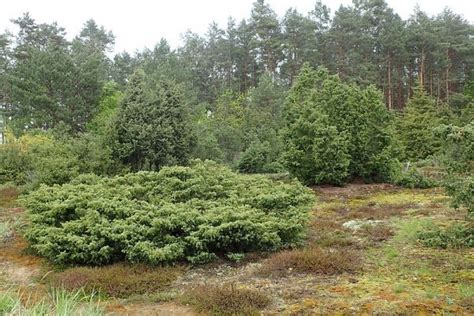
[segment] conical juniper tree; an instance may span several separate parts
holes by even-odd
[[[393,163],[393,135],[391,125],[392,120],[382,101],[380,93],[373,87],[363,89],[357,86],[344,83],[336,76],[329,75],[327,70],[321,68],[316,71],[305,64],[290,91],[284,113],[286,125],[283,132],[286,165],[290,172],[308,184],[323,183],[342,184],[352,178],[360,177],[368,181],[377,181],[388,180],[391,175]]]
[[[180,91],[172,83],[160,82],[154,85],[154,89],[150,88],[143,71],[138,69],[132,76],[118,111],[113,130],[113,149],[119,159],[134,170],[157,170],[166,165],[185,164],[188,160],[192,142],[190,130]]]

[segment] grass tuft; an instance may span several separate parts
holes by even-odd
[[[29,298],[25,303],[20,294],[10,291],[0,292],[0,315],[62,315],[85,315],[90,316],[103,315],[103,311],[96,299],[95,295],[85,295],[83,291],[68,292],[62,289],[52,289],[48,296],[41,300],[36,302],[30,302]]]

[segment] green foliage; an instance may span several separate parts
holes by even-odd
[[[56,24],[38,24],[27,14],[13,21],[20,29],[13,49],[15,66],[7,73],[9,107],[7,109],[18,131],[33,128],[47,129],[56,127],[60,124],[65,124],[74,132],[84,132],[86,124],[95,113],[105,75],[104,65],[106,61],[105,51],[114,38],[98,38],[105,30],[99,30],[92,20],[87,23],[79,36],[75,38],[73,42],[68,42],[65,37],[65,30]]]
[[[149,89],[144,71],[139,70],[132,76],[113,123],[112,148],[115,156],[125,164],[130,165],[133,170],[157,170],[166,165],[183,164],[187,162],[192,145],[191,132],[187,119],[180,91],[176,86],[170,83],[161,82],[153,89]]]
[[[245,254],[241,253],[229,253],[228,255],[227,253],[227,258],[232,261],[237,262],[237,263],[242,261],[245,257]]]
[[[103,88],[101,98],[99,102],[98,108],[98,112],[91,120],[87,125],[87,129],[95,134],[102,135],[107,135],[111,123],[113,119],[117,112],[117,110],[123,96],[123,93],[119,91],[116,83],[112,82],[108,82]]]
[[[392,176],[392,183],[403,187],[412,188],[431,188],[436,186],[440,183],[426,176],[419,170],[415,167],[408,167],[408,170],[402,170],[398,173]]]
[[[427,95],[424,91],[418,89],[413,97],[408,102],[404,113],[399,120],[399,133],[407,159],[414,161],[427,158],[427,157],[436,153],[439,148],[439,143],[432,130],[440,124],[440,119],[438,114],[436,105],[434,100]]]
[[[5,183],[12,182],[16,184],[23,184],[27,181],[28,175],[28,160],[25,154],[21,151],[20,147],[13,144],[5,144],[0,146],[0,183]]]
[[[196,143],[193,149],[192,157],[203,160],[212,160],[218,162],[224,162],[224,153],[219,143],[217,133],[218,127],[215,123],[214,118],[209,110],[208,111],[204,105],[201,105],[199,113],[195,117],[193,130],[198,137],[196,137]]]
[[[28,183],[33,187],[37,186],[41,183],[51,184],[60,183],[64,183],[77,176],[79,171],[76,158],[70,149],[59,142],[55,141],[50,135],[42,134],[27,134],[15,141],[4,145],[0,145],[0,157],[5,159],[0,159],[0,183],[11,182],[21,185]]]
[[[250,144],[246,151],[243,153],[238,162],[238,166],[237,167],[240,172],[249,173],[276,173],[284,171],[282,164],[277,161],[279,158],[276,154],[275,148],[267,141],[262,143],[258,139]]]
[[[471,217],[474,216],[474,176],[469,176],[462,177],[456,176],[452,176],[447,179],[445,187],[446,187],[448,193],[452,198],[452,203],[455,208],[458,208],[462,206],[466,207]]]
[[[231,164],[236,160],[239,154],[244,148],[245,119],[246,119],[248,111],[245,101],[245,95],[234,93],[231,91],[227,91],[221,95],[216,102],[216,107],[214,115],[214,125],[219,146],[224,154],[224,161]]]
[[[113,178],[101,178],[91,175],[80,176],[70,183],[60,186],[43,186],[26,197],[24,203],[30,214],[31,224],[25,235],[37,253],[57,263],[98,265],[125,260],[153,264],[186,260],[195,264],[209,261],[220,255],[261,250],[273,250],[297,244],[301,241],[313,197],[310,191],[296,182],[286,183],[270,180],[263,176],[251,176],[235,174],[228,169],[210,161],[198,162],[191,167],[166,167],[157,172],[141,172]]]
[[[100,306],[94,294],[87,296],[80,290],[69,292],[62,289],[53,289],[49,292],[47,297],[38,301],[30,300],[30,298],[24,303],[24,298],[20,297],[19,293],[15,293],[11,290],[3,292],[0,292],[0,313],[3,315],[81,315],[96,316],[103,315],[104,311]]]
[[[64,136],[60,139],[53,137],[51,133],[37,132],[27,134],[6,144],[0,146],[0,184],[10,182],[20,185],[27,185],[27,189],[33,189],[42,184],[52,185],[66,183],[82,173],[94,173],[100,175],[110,174],[121,168],[113,162],[110,149],[105,145],[99,137],[91,134],[79,134],[74,137]]]
[[[474,121],[462,127],[450,125],[443,125],[437,128],[436,132],[442,141],[443,155],[443,161],[448,173],[445,182],[445,186],[449,195],[453,197],[453,204],[456,208],[463,206],[467,208],[470,215],[474,214],[474,125]]]
[[[289,94],[285,112],[286,126],[283,133],[286,146],[284,156],[289,171],[307,183],[323,183],[342,184],[350,178],[361,177],[367,180],[386,180],[390,178],[393,161],[393,139],[391,127],[391,118],[384,106],[377,91],[372,88],[362,89],[354,85],[345,84],[336,76],[330,76],[325,69],[314,70],[306,65],[301,71]]]
[[[452,248],[456,249],[469,247],[470,248],[474,247],[474,226],[471,224],[455,224],[443,229],[437,226],[433,226],[425,230],[418,232],[418,238],[419,242],[428,247],[445,248]]]

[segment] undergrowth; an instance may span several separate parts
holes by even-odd
[[[31,302],[29,299],[23,300],[20,295],[12,290],[0,292],[0,315],[29,315],[33,316],[40,315],[50,315],[65,316],[69,315],[90,316],[103,315],[103,311],[99,304],[95,295],[86,295],[81,291],[77,291],[69,292],[62,289],[52,289],[47,297],[39,301]]]
[[[97,292],[110,297],[127,297],[131,295],[137,295],[153,293],[163,290],[171,284],[178,277],[185,272],[185,267],[152,267],[141,265],[136,265],[114,264],[116,265],[95,268],[87,267],[80,267],[68,269],[62,272],[54,273],[48,277],[49,284],[54,287],[60,287],[72,291],[82,289],[89,293],[93,293]]]
[[[270,304],[270,299],[264,294],[255,290],[243,288],[238,288],[233,285],[225,285],[221,286],[209,285],[200,285],[185,292],[179,300],[184,304],[189,304],[198,312],[213,315],[260,315],[260,311]]]
[[[467,224],[453,224],[445,228],[441,228],[434,225],[427,229],[422,231],[418,232],[418,239],[423,246],[442,248],[446,249],[447,248],[457,249],[462,248],[470,248],[474,247],[474,226],[471,222]]]
[[[273,255],[265,261],[257,273],[263,276],[283,276],[294,272],[298,273],[327,274],[327,275],[340,274],[346,272],[353,273],[359,271],[362,263],[361,256],[355,251],[348,248],[335,248],[335,249],[315,247],[310,247],[306,248],[284,251]]]

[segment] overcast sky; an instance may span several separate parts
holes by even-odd
[[[56,21],[61,26],[65,27],[69,38],[77,34],[86,20],[92,18],[100,25],[113,32],[116,37],[115,51],[127,51],[132,52],[148,47],[153,47],[163,37],[169,41],[173,48],[181,44],[180,35],[189,29],[200,34],[205,32],[210,22],[215,21],[222,27],[226,26],[228,17],[231,16],[238,20],[249,17],[252,4],[254,0],[104,0],[77,0],[73,1],[59,0],[3,0],[0,11],[0,31],[7,29],[14,30],[10,20],[28,11],[37,22],[51,22]],[[462,14],[468,21],[474,21],[474,0],[386,0],[393,9],[404,19],[409,17],[418,2],[421,9],[431,15],[437,15],[444,7],[449,6],[454,12]],[[313,9],[316,0],[266,0],[277,13],[281,17],[289,7],[295,7],[301,12],[306,13]],[[322,2],[329,6],[333,12],[342,4],[349,4],[352,0],[323,0]]]

